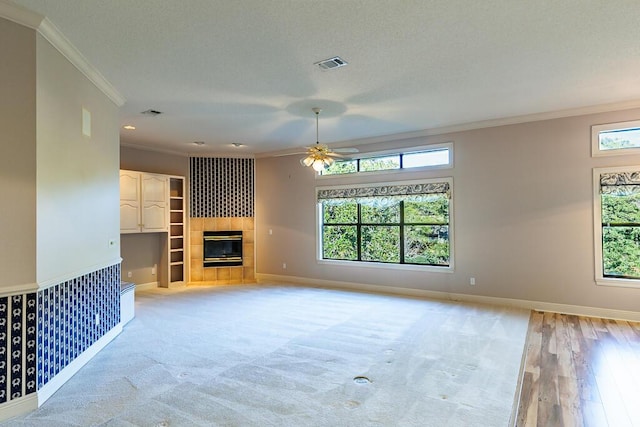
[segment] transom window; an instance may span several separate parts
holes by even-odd
[[[596,281],[600,284],[612,284],[624,286],[640,286],[640,167],[631,167],[594,169],[594,187],[596,191],[594,199],[594,218],[596,241]]]
[[[318,188],[320,259],[329,260],[352,261],[446,267],[452,267],[451,228],[451,178],[442,179],[368,185]]]
[[[636,121],[623,122],[592,126],[592,156],[598,156],[640,154],[640,120]]]
[[[452,163],[452,143],[447,143],[424,147],[403,153],[378,153],[374,155],[353,159],[337,160],[330,166],[321,172],[322,175],[337,175],[350,174],[362,172],[371,172],[397,170],[413,168],[423,168],[450,167]]]

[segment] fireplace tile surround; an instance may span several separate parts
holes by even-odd
[[[191,217],[190,222],[190,284],[223,284],[256,283],[254,254],[255,240],[254,217],[221,217],[195,218]],[[203,231],[230,231],[232,230],[242,230],[243,238],[243,265],[236,267],[203,267]]]

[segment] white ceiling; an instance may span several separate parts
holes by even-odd
[[[122,143],[187,153],[263,153],[303,147],[315,143],[315,120],[311,107],[321,107],[320,142],[362,143],[371,138],[400,133],[418,134],[438,128],[496,119],[614,103],[635,103],[640,97],[640,0],[430,0],[15,0],[19,4],[48,17],[127,100],[121,111],[121,124],[135,124],[136,131],[121,131]],[[314,63],[337,55],[350,63],[347,67],[322,72]],[[139,113],[150,108],[164,112],[158,117],[146,117]],[[193,146],[192,141],[205,141],[202,147]],[[245,144],[243,148],[232,148],[231,143]]]

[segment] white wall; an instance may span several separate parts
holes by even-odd
[[[37,265],[37,281],[40,286],[80,275],[119,261],[119,131],[118,108],[45,39],[38,34],[37,39]],[[91,138],[82,134],[82,108],[91,112]],[[116,243],[112,246],[108,245],[110,240]]]
[[[257,270],[259,274],[287,275],[317,279],[399,287],[635,311],[640,309],[640,290],[598,286],[594,280],[592,188],[592,167],[640,164],[640,156],[592,158],[590,154],[590,125],[640,119],[640,109],[489,128],[430,137],[418,140],[383,143],[365,149],[381,149],[453,141],[454,145],[455,168],[450,170],[403,174],[399,179],[445,176],[453,176],[455,235],[455,273],[449,274],[360,267],[319,265],[316,261],[315,186],[345,184],[350,178],[315,179],[312,171],[299,165],[299,156],[258,159],[256,165],[256,216]],[[476,286],[469,286],[469,277],[476,277]],[[287,270],[282,269],[282,262],[287,262]],[[381,177],[375,180],[383,181],[389,178]]]
[[[35,31],[9,21],[0,18],[0,209],[0,292],[15,288],[31,289],[35,288],[36,242],[36,134],[35,130],[36,116],[35,69],[36,71]]]

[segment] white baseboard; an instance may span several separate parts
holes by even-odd
[[[26,396],[9,401],[0,405],[0,421],[4,421],[14,417],[34,411],[38,408],[38,398],[37,393],[33,393]]]
[[[259,283],[283,283],[303,285],[313,287],[341,289],[417,297],[444,300],[477,303],[521,308],[531,310],[551,312],[574,315],[640,322],[640,312],[611,309],[545,302],[475,295],[443,292],[409,288],[325,280],[291,276],[267,274],[255,274]]]
[[[75,374],[122,331],[122,323],[119,323],[68,365],[37,392],[37,407],[41,406],[51,396]]]
[[[159,283],[157,282],[147,282],[149,283],[137,284],[135,285],[135,289],[138,291],[155,289],[159,287]]]

